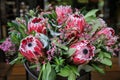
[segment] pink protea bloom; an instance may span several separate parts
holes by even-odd
[[[111,28],[106,27],[104,28],[103,28],[96,34],[101,35],[105,35],[107,39],[109,39],[113,37],[115,33],[113,29]]]
[[[55,9],[57,16],[58,25],[59,24],[61,24],[66,21],[68,17],[72,12],[71,6],[57,6]]]
[[[64,31],[65,35],[64,33],[65,37],[65,39],[69,40],[70,39],[74,37],[75,39],[73,40],[79,39],[84,32],[85,28],[87,24],[86,23],[83,15],[75,14],[71,15],[70,15],[66,22],[66,25],[63,31]]]
[[[27,60],[34,62],[34,61],[38,61],[39,56],[40,57],[44,57],[42,56],[44,55],[42,49],[43,51],[43,46],[39,39],[36,38],[32,36],[27,36],[29,37],[24,38],[21,42],[19,49],[20,53],[25,57],[27,58]]]
[[[106,41],[106,45],[110,46],[115,44],[118,38],[118,37],[115,36],[110,39]]]
[[[107,46],[111,45],[115,44],[115,43],[117,39],[118,38],[114,36],[115,32],[114,29],[106,27],[104,28],[101,29],[101,30],[97,32],[97,35],[98,37],[102,35],[105,36],[106,42],[105,40],[106,45],[109,45]]]
[[[46,31],[46,20],[43,18],[33,17],[35,18],[31,19],[28,23],[28,32],[31,33],[33,31],[40,33],[44,33],[45,35]]]
[[[66,23],[66,28],[65,26],[66,30],[75,30],[79,32],[79,33],[83,32],[84,28],[84,27],[86,24],[85,20],[83,15],[75,14],[71,15],[70,15]]]
[[[72,55],[72,59],[73,63],[79,65],[79,64],[83,64],[88,62],[93,58],[91,57],[95,57],[94,56],[95,47],[88,42],[87,40],[82,40],[84,41],[80,41],[76,43],[71,45],[70,48],[75,48],[76,50],[74,54]]]

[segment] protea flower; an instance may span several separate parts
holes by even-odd
[[[72,12],[71,6],[57,6],[55,10],[56,11],[58,24],[63,24],[61,23],[65,22],[65,19],[66,21],[68,17]]]
[[[19,49],[20,53],[25,57],[27,58],[27,60],[34,62],[34,61],[38,61],[39,56],[40,57],[43,57],[44,53],[43,55],[42,49],[43,51],[43,46],[41,42],[39,42],[41,41],[36,38],[32,36],[27,36],[29,37],[24,38],[21,42]]]
[[[40,33],[41,33],[45,34],[46,32],[46,20],[43,18],[35,17],[29,21],[28,24],[28,30],[30,34],[33,30],[34,31]]]
[[[84,32],[84,31],[86,24],[85,20],[83,15],[73,14],[74,15],[70,15],[66,22],[66,25],[64,29],[63,28],[64,33],[63,36],[64,34],[64,39],[70,40],[70,39],[74,38],[75,41],[81,37],[83,32]]]
[[[117,38],[117,37],[114,36],[115,32],[112,28],[105,27],[104,29],[103,27],[100,31],[99,30],[97,34],[96,34],[98,37],[102,35],[105,36],[106,42],[105,40],[107,46],[108,45],[112,45],[116,42]]]
[[[113,37],[115,32],[113,32],[115,31],[111,28],[105,27],[107,28],[103,28],[96,34],[101,35],[105,35],[106,38],[109,39]]]
[[[75,48],[76,50],[74,54],[72,56],[72,60],[74,64],[78,64],[77,65],[86,63],[90,61],[94,55],[94,53],[95,47],[88,42],[89,41],[84,40],[82,41],[80,41],[76,43],[71,45],[70,48]]]
[[[66,25],[66,30],[75,30],[79,32],[79,33],[83,32],[84,28],[84,27],[86,24],[85,20],[83,15],[73,14],[74,15],[70,15],[66,23],[67,27]]]

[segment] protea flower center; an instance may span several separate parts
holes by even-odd
[[[87,49],[83,49],[83,52],[85,55],[88,54],[88,50]]]
[[[31,21],[34,23],[38,23],[43,20],[40,18],[36,18]]]
[[[28,47],[32,47],[32,43],[28,43]]]
[[[79,15],[74,15],[74,17],[79,18],[83,17]]]

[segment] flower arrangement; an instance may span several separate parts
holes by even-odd
[[[107,25],[103,19],[96,17],[96,12],[99,11],[95,9],[85,13],[83,11],[77,10],[72,9],[71,6],[57,6],[56,5],[55,10],[47,11],[43,11],[39,13],[39,11],[30,10],[28,14],[26,14],[24,18],[16,18],[16,21],[9,22],[8,25],[10,26],[9,31],[10,36],[10,40],[14,43],[18,53],[18,57],[14,59],[11,63],[12,64],[16,62],[18,60],[24,61],[26,60],[31,63],[31,66],[35,68],[39,71],[39,75],[38,80],[55,80],[56,76],[58,75],[64,77],[68,77],[68,80],[76,80],[77,77],[80,76],[80,70],[84,70],[87,72],[91,72],[89,71],[95,70],[101,73],[104,73],[104,70],[105,66],[112,66],[112,63],[111,58],[113,54],[112,50],[117,40],[117,37],[113,34],[115,34],[115,30],[110,27],[107,27]]]

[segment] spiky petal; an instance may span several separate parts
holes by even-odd
[[[73,63],[79,65],[79,64],[83,64],[90,61],[93,57],[94,55],[95,47],[88,42],[87,40],[82,40],[84,41],[80,41],[76,43],[71,45],[70,48],[75,48],[76,50],[72,57],[72,59]]]
[[[22,55],[27,58],[27,60],[34,62],[34,61],[38,61],[39,57],[43,57],[43,54],[44,56],[42,49],[43,51],[43,46],[41,42],[36,38],[32,36],[28,36],[22,40],[20,45],[19,50]]]
[[[66,21],[68,17],[72,12],[71,6],[57,6],[55,9],[57,16],[57,20],[58,24],[61,24]]]
[[[35,17],[29,21],[28,24],[28,32],[31,33],[33,31],[40,33],[41,33],[45,34],[46,32],[46,20],[43,18]]]

